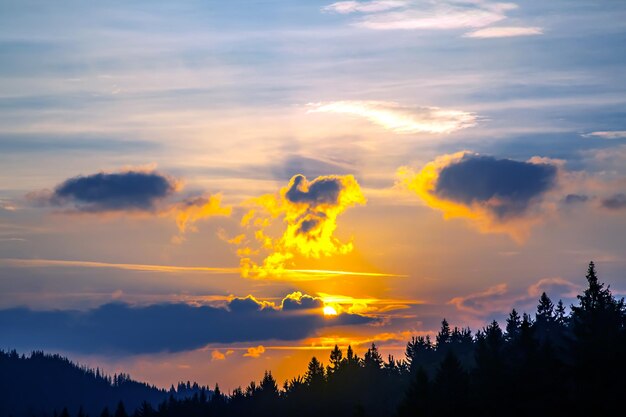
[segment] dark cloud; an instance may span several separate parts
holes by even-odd
[[[564,202],[567,204],[575,204],[584,203],[588,201],[589,200],[589,196],[585,195],[573,194],[569,194],[564,198]]]
[[[612,210],[622,210],[626,209],[626,194],[622,193],[618,193],[611,196],[602,200],[601,205],[605,208]]]
[[[176,188],[175,182],[165,176],[156,172],[129,171],[118,173],[100,173],[92,175],[71,178],[58,185],[52,193],[32,195],[37,202],[60,206],[72,206],[79,211],[92,212],[123,211],[127,210],[150,211],[154,210],[157,202],[173,193]]]
[[[259,311],[264,308],[264,303],[260,302],[253,297],[249,296],[244,298],[235,298],[231,300],[228,304],[229,310],[233,312],[250,312]]]
[[[305,176],[301,175],[296,175],[292,180],[291,186],[287,191],[285,196],[290,202],[297,203],[305,203],[314,206],[324,204],[336,205],[341,191],[343,187],[340,178],[336,177],[320,177],[309,183],[307,188],[303,186],[307,183]]]
[[[484,204],[494,214],[500,218],[519,215],[526,211],[531,201],[540,196],[554,186],[557,174],[556,166],[540,163],[522,162],[472,154],[466,154],[458,161],[445,166],[440,172],[436,184],[435,192],[439,197],[468,205],[475,203]]]
[[[307,295],[303,295],[299,293],[294,293],[284,298],[281,305],[283,310],[285,311],[302,310],[319,309],[323,308],[324,304],[322,300],[318,298]]]
[[[15,348],[21,350],[41,349],[71,351],[85,353],[126,353],[137,354],[167,351],[182,351],[194,349],[213,343],[255,342],[269,340],[298,340],[312,335],[316,330],[325,326],[360,324],[371,323],[374,319],[352,314],[343,314],[329,319],[319,314],[292,314],[290,306],[284,309],[262,308],[251,297],[230,303],[229,309],[207,306],[198,307],[185,304],[162,304],[139,307],[118,303],[107,304],[91,310],[38,311],[22,308],[0,310],[0,348]],[[309,303],[308,298],[300,304],[301,308]]]

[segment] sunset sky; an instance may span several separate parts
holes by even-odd
[[[494,319],[503,321],[512,307],[531,313],[542,291],[570,306],[583,286],[587,262],[595,260],[601,277],[617,296],[626,292],[626,2],[581,0],[522,1],[454,0],[291,1],[285,0],[109,1],[105,2],[0,0],[0,348],[41,349],[164,387],[181,380],[221,386],[226,392],[271,370],[280,382],[303,372],[311,355],[326,362],[331,347],[352,345],[360,354],[373,342],[400,359],[410,336],[436,333],[442,320],[475,330]]]

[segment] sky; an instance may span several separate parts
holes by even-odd
[[[311,355],[326,363],[331,347],[352,345],[360,355],[374,342],[384,354],[402,358],[406,341],[412,336],[436,333],[444,316],[454,326],[478,329],[494,319],[503,322],[511,308],[532,313],[542,292],[571,306],[585,283],[586,264],[594,259],[601,279],[619,296],[626,292],[626,3],[615,1],[554,0],[549,2],[468,0],[274,1],[113,1],[105,2],[0,0],[0,339],[0,349],[56,351],[82,363],[166,387],[181,380],[221,386],[227,392],[271,370],[280,382],[304,372]]]

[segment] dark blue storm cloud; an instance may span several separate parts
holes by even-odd
[[[618,193],[611,196],[607,198],[603,199],[601,203],[603,207],[612,210],[626,210],[626,194],[622,193]]]
[[[308,190],[303,189],[303,182],[306,183],[306,178],[302,175],[298,175],[293,178],[291,188],[286,192],[285,197],[290,201],[294,203],[305,203],[314,206],[321,204],[337,204],[342,187],[341,179],[330,177],[328,178],[324,177],[317,179],[309,183]]]
[[[564,202],[567,204],[575,204],[584,203],[588,201],[589,200],[589,196],[581,194],[569,194],[564,198]]]
[[[86,311],[70,310],[38,311],[22,308],[0,310],[0,348],[60,350],[84,353],[139,354],[167,351],[172,352],[196,349],[211,343],[257,342],[268,340],[298,340],[312,335],[316,330],[326,326],[367,324],[375,319],[353,314],[342,314],[333,318],[324,317],[319,313],[307,314],[291,311],[319,305],[319,301],[303,297],[303,301],[289,301],[280,309],[264,306],[252,298],[233,299],[226,308],[203,306],[198,307],[185,304],[161,304],[137,307],[119,303],[108,304]]]
[[[325,305],[322,300],[308,295],[303,295],[298,298],[287,297],[283,299],[282,303],[282,307],[283,311],[303,310],[312,309],[316,309],[321,308]]]
[[[517,161],[506,159],[497,159],[493,157],[467,154],[462,159],[443,168],[440,172],[437,180],[435,192],[439,197],[468,205],[475,203],[484,204],[497,216],[501,218],[520,215],[526,210],[533,199],[539,197],[555,185],[557,173],[556,167],[552,165]]]
[[[172,194],[175,190],[175,184],[165,176],[155,172],[128,171],[119,173],[100,173],[92,175],[71,178],[58,185],[51,195],[47,197],[48,203],[61,206],[73,205],[78,211],[97,212],[132,210],[149,211],[154,210],[156,202]]]

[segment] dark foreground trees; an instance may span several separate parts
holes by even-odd
[[[468,329],[451,328],[445,319],[434,343],[429,337],[413,337],[407,344],[405,358],[397,360],[391,356],[384,360],[373,343],[362,358],[356,355],[349,345],[345,351],[336,346],[332,351],[326,367],[316,358],[312,358],[304,375],[285,382],[280,390],[271,372],[266,372],[259,384],[253,382],[245,389],[238,388],[229,396],[224,396],[217,387],[213,394],[205,393],[181,399],[172,396],[154,409],[147,403],[134,412],[137,417],[286,416],[399,416],[600,416],[623,415],[626,410],[623,397],[626,392],[626,313],[623,299],[617,300],[606,286],[598,280],[594,264],[590,262],[587,274],[587,287],[568,315],[562,302],[553,303],[546,293],[542,294],[534,317],[513,310],[507,319],[504,331],[496,320],[474,334]],[[104,410],[103,417],[112,415]]]

